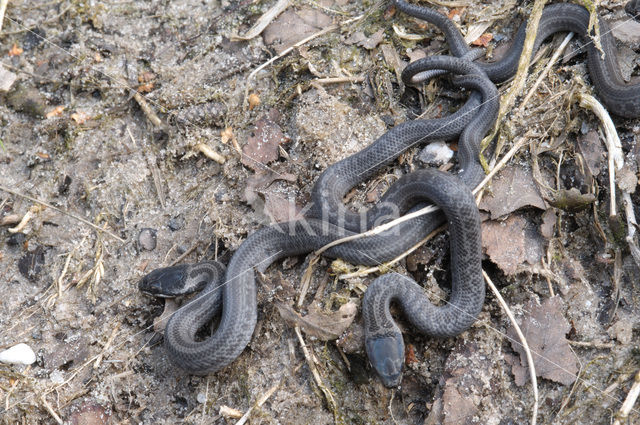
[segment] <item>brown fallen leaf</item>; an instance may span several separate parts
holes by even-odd
[[[507,275],[513,275],[522,270],[525,262],[532,265],[540,262],[544,254],[544,242],[535,225],[519,214],[514,214],[504,221],[488,221],[483,223],[482,230],[482,243],[484,249],[494,263]]]
[[[279,145],[288,141],[289,139],[285,137],[279,125],[267,116],[262,116],[256,123],[256,127],[252,136],[248,138],[247,142],[243,148],[242,163],[246,166],[255,170],[264,169],[267,164],[277,159],[279,155]]]
[[[493,180],[492,187],[492,193],[484,197],[480,203],[479,208],[490,212],[492,220],[498,218],[526,206],[531,206],[545,210],[547,206],[539,191],[534,179],[531,168],[520,165],[513,165],[503,168]]]
[[[550,204],[555,207],[570,212],[576,212],[584,209],[595,201],[595,195],[590,193],[583,194],[576,188],[571,188],[570,190],[562,189],[554,192],[552,199],[548,199]]]
[[[20,55],[25,51],[15,43],[14,43],[10,50],[8,52],[8,56],[12,57],[13,56],[18,56]]]
[[[372,50],[380,44],[384,38],[384,29],[380,29],[368,37],[361,31],[356,32],[344,41],[347,44],[356,44],[368,50]]]
[[[244,194],[244,199],[248,204],[252,205],[260,193],[271,185],[275,180],[283,180],[291,182],[296,182],[296,176],[288,173],[282,174],[269,170],[261,170],[246,180]]]
[[[604,148],[597,132],[591,129],[588,133],[577,138],[577,147],[584,161],[587,171],[588,177],[599,175],[602,167],[606,159]]]
[[[251,93],[248,97],[249,110],[253,110],[256,107],[260,105],[261,101],[260,96],[255,93]]]
[[[492,34],[490,33],[484,33],[470,44],[477,46],[487,47],[489,43],[493,38]]]
[[[262,34],[265,44],[270,47],[275,49],[277,54],[279,54],[289,47],[309,36],[331,25],[332,21],[330,16],[318,10],[306,6],[302,6],[295,10],[290,8],[285,11],[266,27]]]
[[[542,222],[540,226],[540,233],[547,239],[551,239],[554,234],[555,225],[557,221],[557,216],[555,208],[549,208],[543,213],[542,218]]]
[[[59,105],[52,110],[50,111],[46,114],[46,118],[49,118],[61,116],[61,115],[65,108],[65,106],[61,105]]]
[[[520,326],[530,348],[537,376],[565,385],[569,385],[575,382],[578,369],[577,358],[570,348],[565,336],[572,328],[562,313],[563,303],[559,295],[545,300],[541,305],[532,299],[524,308],[525,316],[521,321]],[[515,382],[519,386],[524,385],[529,379],[528,365],[525,352],[516,335],[515,330],[511,327],[508,331],[512,347],[519,355],[519,359],[506,357],[507,361],[511,361]]]
[[[302,208],[296,205],[295,201],[286,199],[280,195],[269,192],[264,194],[265,198],[264,208],[264,212],[270,219],[272,223],[280,223],[302,219],[303,215],[301,214]]]
[[[324,312],[313,303],[309,308],[309,312],[306,316],[302,316],[291,307],[282,303],[276,303],[276,306],[283,320],[292,326],[298,325],[308,335],[313,336],[323,341],[327,341],[334,340],[340,337],[353,321],[357,312],[357,306],[353,301],[349,301],[337,310],[329,313]]]

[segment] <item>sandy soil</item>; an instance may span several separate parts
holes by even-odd
[[[517,354],[510,342],[510,323],[491,294],[476,326],[456,338],[442,341],[421,336],[406,326],[407,366],[401,389],[392,391],[381,386],[361,349],[359,315],[338,343],[305,336],[320,376],[336,403],[333,408],[316,384],[293,327],[282,319],[275,303],[294,303],[306,265],[304,257],[274,264],[259,285],[258,325],[251,344],[231,366],[207,377],[189,376],[168,361],[152,320],[163,311],[163,302],[139,294],[136,282],[157,266],[216,258],[225,263],[250,232],[306,205],[314,179],[330,164],[365,147],[393,125],[412,118],[427,105],[427,116],[435,116],[459,104],[463,95],[443,82],[419,92],[398,83],[395,59],[422,48],[430,55],[446,48],[439,33],[391,10],[386,2],[302,1],[287,10],[288,18],[249,41],[231,41],[232,34],[243,34],[274,2],[186,0],[114,1],[104,2],[11,0],[0,37],[2,64],[18,77],[8,93],[0,93],[0,220],[6,220],[0,230],[0,348],[25,342],[38,354],[32,366],[0,365],[0,419],[6,424],[233,423],[272,388],[272,395],[249,415],[252,424],[516,424],[530,421],[533,398],[530,382],[518,386]],[[514,214],[534,232],[520,240],[523,248],[539,244],[540,252],[497,260],[514,245],[513,236],[496,230],[484,266],[520,319],[551,298],[550,287],[560,299],[559,310],[541,312],[568,329],[555,336],[576,360],[568,379],[539,377],[539,423],[608,424],[626,396],[640,362],[638,343],[640,291],[637,285],[640,272],[624,241],[626,221],[609,222],[607,164],[600,142],[590,154],[576,148],[576,141],[598,127],[593,115],[569,101],[571,91],[582,90],[571,77],[585,74],[584,55],[565,59],[542,85],[541,93],[561,93],[565,96],[535,96],[524,109],[507,118],[500,139],[509,145],[531,128],[530,145],[549,147],[538,155],[541,167],[559,186],[596,194],[596,203],[572,212],[542,204],[556,213],[550,237],[542,237],[543,211],[529,205]],[[351,301],[359,306],[363,291],[375,275],[338,280],[324,260],[316,266],[303,313],[315,297],[327,311]],[[395,268],[421,279],[431,294],[446,296],[448,257],[445,233]],[[353,194],[353,206],[364,206],[400,174],[419,166],[416,150],[404,155],[399,164]],[[638,173],[640,121],[616,119],[631,179]],[[257,144],[256,135],[285,142],[265,150],[269,169],[287,177],[265,185],[267,171],[241,156],[236,148]],[[458,9],[463,29],[483,16],[515,17],[520,7],[488,2]],[[358,17],[311,41],[251,77],[251,73],[295,38]],[[630,39],[621,39],[621,60],[631,74],[639,56]],[[513,18],[499,20],[489,29],[495,40],[508,39],[516,24]],[[599,12],[612,21],[624,21],[623,2],[610,1]],[[409,33],[433,36],[433,41],[402,39],[392,27],[395,22]],[[532,160],[525,148],[511,163],[529,168]],[[507,215],[492,219],[485,229],[509,227]],[[201,143],[225,159],[223,164],[202,155]],[[17,234],[10,231],[30,210],[32,217]],[[151,114],[133,96],[139,88]],[[534,64],[530,87],[544,63]],[[312,82],[339,76],[341,83]],[[266,133],[255,126],[266,116]],[[640,420],[635,410],[629,423]],[[565,338],[586,344],[566,344]],[[24,195],[46,202],[48,208]]]

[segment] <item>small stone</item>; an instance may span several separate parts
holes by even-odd
[[[176,216],[178,217],[171,218],[168,223],[168,226],[170,230],[175,231],[182,229],[184,225],[184,218],[181,216]]]
[[[62,384],[64,381],[64,376],[63,372],[59,370],[54,370],[50,375],[51,382],[55,384]]]
[[[12,364],[17,364],[28,365],[33,364],[36,360],[36,356],[33,350],[27,344],[21,343],[1,352],[0,353],[0,362]]]
[[[37,89],[18,86],[7,95],[7,103],[16,111],[25,113],[34,117],[45,117],[46,113],[46,100],[42,94]]]
[[[447,163],[453,156],[454,151],[450,149],[447,144],[441,141],[437,141],[427,145],[426,147],[422,149],[418,156],[419,160],[426,165],[437,166]]]
[[[148,251],[151,251],[155,249],[157,244],[157,233],[155,229],[149,228],[144,228],[139,232],[138,242],[141,248]]]
[[[31,280],[35,280],[38,276],[41,271],[45,261],[44,249],[41,247],[37,247],[36,249],[30,252],[25,253],[18,261],[18,269],[21,274],[26,278]]]
[[[26,238],[25,234],[19,232],[10,235],[7,240],[7,245],[12,246],[21,246],[25,243]]]
[[[204,393],[200,392],[199,392],[196,399],[198,403],[203,404],[207,401],[207,397]]]
[[[0,65],[0,92],[6,92],[10,89],[17,78],[17,75],[7,70]]]

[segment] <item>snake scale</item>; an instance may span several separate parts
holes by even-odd
[[[407,84],[434,70],[446,70],[454,75],[453,84],[472,90],[468,100],[457,112],[445,118],[410,121],[396,126],[365,149],[331,166],[321,175],[312,191],[313,206],[305,219],[264,227],[251,234],[233,255],[226,270],[216,261],[153,270],[139,282],[139,287],[143,292],[158,296],[172,296],[200,290],[200,294],[184,305],[170,318],[165,331],[165,346],[171,361],[190,373],[204,374],[220,370],[237,358],[250,341],[257,320],[255,270],[262,271],[278,259],[307,253],[339,238],[357,233],[431,202],[439,206],[441,211],[414,218],[382,234],[355,240],[330,248],[323,255],[357,264],[375,265],[392,259],[416,243],[445,220],[449,221],[450,232],[452,288],[450,300],[444,306],[436,307],[427,300],[420,286],[408,278],[394,273],[379,277],[368,287],[363,302],[367,355],[384,383],[389,387],[399,385],[404,355],[402,337],[388,310],[390,302],[397,301],[412,324],[428,335],[443,337],[458,335],[473,323],[482,307],[485,290],[481,275],[480,224],[477,208],[470,189],[476,186],[484,175],[478,160],[479,142],[493,124],[497,115],[498,95],[493,82],[506,81],[515,71],[524,38],[524,23],[518,30],[512,47],[501,61],[493,63],[467,60],[473,57],[454,24],[437,12],[396,0],[395,4],[400,10],[433,23],[444,31],[452,53],[460,58],[437,56],[425,58],[411,64],[404,70],[402,77]],[[389,188],[378,205],[360,214],[350,211],[341,201],[350,189],[378,172],[411,146],[436,140],[451,139],[459,136],[458,176],[434,170],[421,170],[404,176]],[[640,85],[623,83],[615,59],[615,45],[605,22],[600,21],[605,60],[592,47],[588,47],[589,72],[599,94],[612,112],[625,117],[640,117]],[[536,40],[536,48],[551,34],[561,31],[573,31],[585,37],[589,15],[583,7],[571,4],[556,4],[545,8]],[[221,316],[219,325],[210,337],[198,341],[195,334],[217,315]]]

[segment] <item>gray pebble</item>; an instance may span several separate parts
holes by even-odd
[[[140,232],[138,238],[138,242],[140,247],[145,250],[150,251],[155,250],[157,243],[157,233],[155,229],[149,228],[143,228]]]

